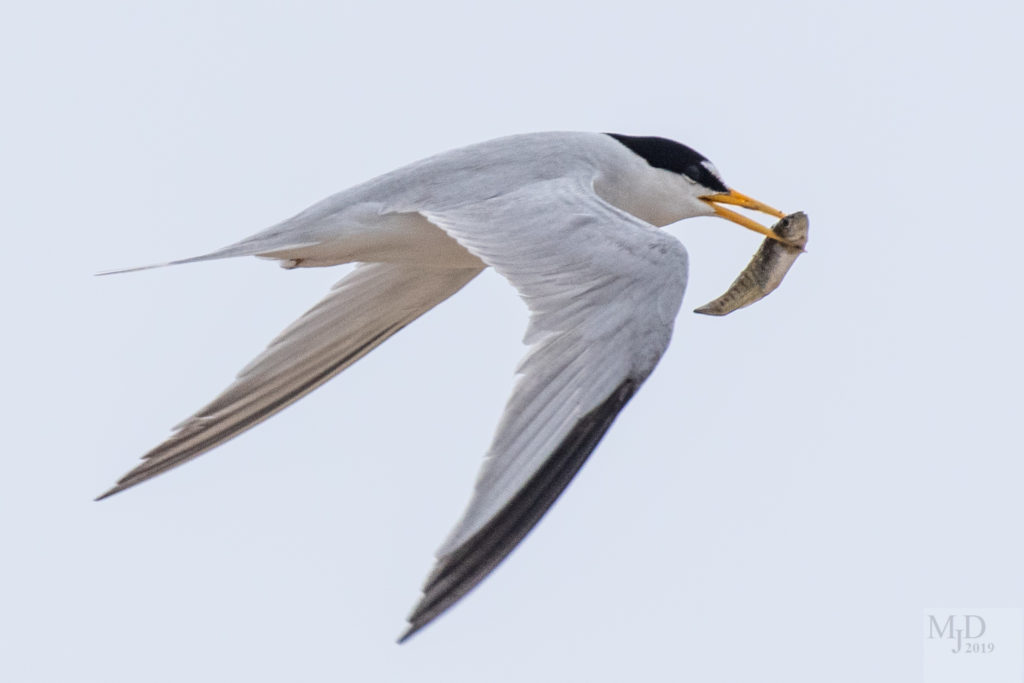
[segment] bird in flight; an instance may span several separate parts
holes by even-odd
[[[783,213],[727,187],[713,165],[693,149],[665,138],[579,132],[548,132],[506,137],[435,155],[326,198],[286,221],[212,253],[163,265],[245,256],[275,259],[286,268],[359,264],[321,301],[271,341],[218,397],[187,419],[98,500],[127,489],[209,451],[264,420],[334,377],[428,310],[450,297],[489,266],[514,286],[531,311],[524,342],[529,348],[464,514],[442,545],[401,641],[423,628],[484,579],[520,542],[553,504],[666,351],[687,281],[687,253],[679,241],[657,228],[691,217],[717,215],[777,240],[770,229],[725,207],[733,205],[783,218]]]

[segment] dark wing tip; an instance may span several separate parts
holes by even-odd
[[[397,642],[402,643],[443,613],[477,585],[504,560],[546,513],[582,466],[624,406],[636,392],[640,382],[628,377],[598,406],[581,418],[565,438],[526,484],[483,528],[456,550],[439,559],[423,590],[423,596],[407,619],[409,626]]]
[[[93,502],[98,502],[137,485],[170,469],[171,469],[185,460],[165,462],[155,456],[179,435],[175,434],[162,444],[143,456],[143,461],[119,479],[114,486],[96,498]]]
[[[99,502],[122,491],[125,487],[118,485],[116,485],[99,496],[94,498],[94,502]]]
[[[94,499],[94,503],[100,501],[133,487],[138,484],[162,472],[167,468],[153,468],[154,463],[147,459],[151,456],[148,454],[143,457],[143,462],[142,462],[119,479],[114,486]]]
[[[408,627],[396,641],[396,644],[403,644],[424,626],[427,624],[423,623],[421,624],[413,624]]]
[[[154,472],[152,468],[148,467],[151,463],[145,461],[129,472],[119,480],[113,487],[94,499],[94,502],[98,502],[130,488],[158,474],[163,472],[165,468],[156,469]]]

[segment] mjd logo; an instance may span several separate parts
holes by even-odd
[[[1018,608],[989,608],[962,606],[924,608],[921,624],[924,683],[1024,683],[1024,611]]]
[[[929,640],[945,638],[956,642],[951,650],[955,655],[964,652],[985,653],[994,651],[994,643],[966,642],[967,641],[975,641],[984,635],[987,627],[984,618],[975,614],[949,614],[943,623],[933,614],[929,614]]]

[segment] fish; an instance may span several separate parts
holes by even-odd
[[[777,288],[807,244],[809,222],[806,213],[797,212],[780,219],[771,229],[782,241],[770,237],[766,238],[749,263],[724,294],[712,301],[694,310],[695,313],[716,316],[723,316],[761,300]]]

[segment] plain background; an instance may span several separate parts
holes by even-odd
[[[0,463],[0,680],[21,682],[306,681],[919,681],[922,609],[938,605],[1020,607],[1024,602],[1021,412],[1022,100],[1019,2],[708,2],[546,3],[51,2],[5,4],[0,21],[4,449]],[[93,272],[204,253],[287,217],[328,194],[434,152],[506,134],[561,129],[662,135],[686,142],[712,159],[733,187],[788,211],[806,210],[812,218],[809,250],[771,298],[722,320],[689,313],[724,290],[757,248],[758,237],[719,219],[696,219],[668,228],[691,252],[691,281],[672,348],[560,502],[509,560],[457,607],[404,646],[394,645],[439,543],[461,511],[512,381],[526,316],[511,287],[491,272],[309,398],[196,462],[101,504],[91,502],[176,423],[214,395],[275,333],[317,300],[345,269],[288,272],[256,260],[222,262],[103,278]]]

